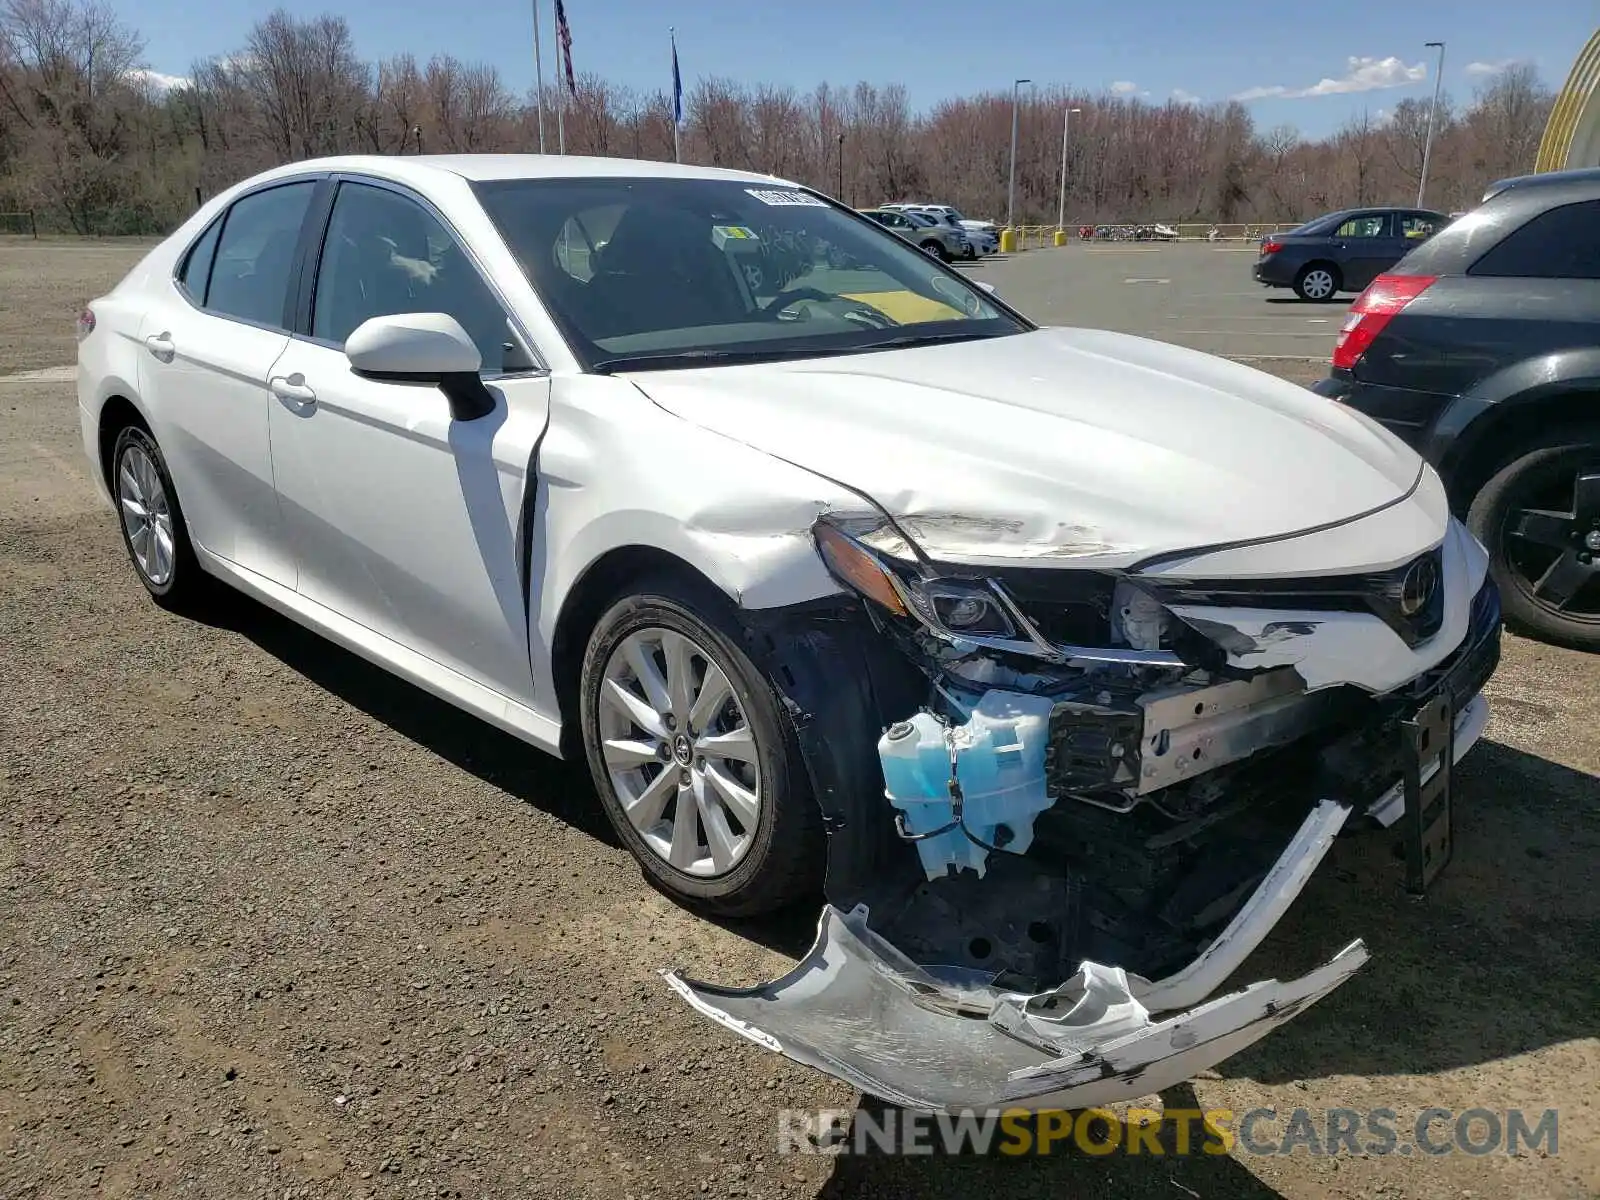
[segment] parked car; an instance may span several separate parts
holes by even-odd
[[[861,214],[889,229],[926,252],[944,261],[971,256],[971,247],[964,230],[952,227],[914,210],[861,209]]]
[[[1547,173],[1491,188],[1491,199],[1409,254],[1356,300],[1334,351],[1330,375],[1316,390],[1372,416],[1422,452],[1444,477],[1455,509],[1487,548],[1509,620],[1529,634],[1589,650],[1600,650],[1600,171]]]
[[[934,213],[955,218],[956,223],[969,232],[969,236],[974,233],[984,234],[998,246],[999,227],[994,221],[974,219],[966,217],[956,208],[946,205],[922,203],[899,202],[880,205],[882,209],[903,211],[912,210]]]
[[[1302,300],[1325,301],[1336,299],[1339,292],[1359,292],[1416,246],[1449,224],[1448,216],[1427,210],[1399,208],[1360,208],[1327,214],[1286,233],[1269,234],[1262,239],[1252,278],[1270,288],[1292,288]]]
[[[316,159],[275,168],[209,201],[79,319],[78,386],[84,452],[116,515],[138,581],[160,605],[193,612],[229,602],[223,582],[539,749],[586,760],[604,813],[652,883],[681,902],[731,915],[827,896],[817,945],[795,974],[748,991],[667,978],[688,1003],[744,1036],[909,1108],[1082,1108],[1163,1090],[1250,1044],[1345,982],[1368,957],[1358,940],[1306,975],[1212,996],[1274,927],[1343,828],[1403,829],[1408,885],[1422,891],[1450,857],[1449,769],[1480,735],[1499,644],[1499,606],[1481,547],[1449,512],[1438,475],[1396,437],[1301,387],[1196,351],[1102,330],[1041,329],[981,285],[805,186],[741,172],[629,160],[501,155]],[[749,242],[803,236],[849,261],[753,288],[741,264]]]
[[[964,257],[970,260],[996,253],[998,249],[998,234],[992,230],[963,224],[956,210],[938,206],[931,206],[926,208],[901,210],[922,216],[960,231],[966,240],[968,249]]]

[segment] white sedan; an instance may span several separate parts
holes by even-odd
[[[80,317],[78,385],[84,448],[118,515],[136,576],[159,604],[193,610],[243,592],[541,750],[587,758],[600,804],[652,882],[686,904],[743,915],[826,894],[818,945],[792,975],[748,991],[667,978],[690,1003],[743,1036],[911,1108],[1076,1108],[1142,1095],[1210,1067],[1347,980],[1367,955],[1355,941],[1305,977],[1212,995],[1282,916],[1341,829],[1361,824],[1404,831],[1407,884],[1421,891],[1450,858],[1450,767],[1484,728],[1482,687],[1499,653],[1499,608],[1482,549],[1450,514],[1439,478],[1402,443],[1360,415],[1241,365],[1125,334],[1037,327],[986,289],[807,187],[755,175],[658,163],[533,156],[351,158],[294,163],[242,183],[207,204]],[[781,245],[784,272],[748,270]]]

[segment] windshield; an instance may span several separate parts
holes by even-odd
[[[1033,328],[994,303],[986,293],[900,237],[805,190],[714,179],[599,178],[489,181],[473,186],[579,359],[592,371],[638,369],[859,352],[927,342],[1007,335]]]

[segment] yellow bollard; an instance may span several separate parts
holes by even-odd
[[[1016,231],[1010,228],[1005,228],[1000,231],[999,242],[999,249],[1001,253],[1013,253],[1016,249]]]
[[[1066,245],[1067,239],[1065,232],[1059,228],[1055,231],[1053,240],[1056,247],[1060,247]]]

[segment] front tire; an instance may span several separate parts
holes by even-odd
[[[945,262],[950,261],[950,255],[943,245],[936,240],[931,239],[920,244],[923,250],[940,261]]]
[[[1306,265],[1296,276],[1293,286],[1296,293],[1302,300],[1313,302],[1327,302],[1335,299],[1342,286],[1342,278],[1339,269],[1331,263],[1317,262]]]
[[[1488,549],[1491,570],[1500,589],[1506,621],[1520,632],[1577,649],[1600,653],[1600,425],[1557,431],[1512,453],[1472,500],[1467,517],[1468,527]]]
[[[742,649],[732,607],[720,594],[666,578],[645,584],[607,609],[591,634],[580,676],[581,723],[587,762],[607,816],[650,880],[680,902],[725,916],[749,916],[781,908],[819,889],[824,856],[820,813],[809,791],[796,739],[770,683]]]
[[[111,458],[110,489],[117,508],[124,545],[138,577],[156,604],[180,612],[200,606],[210,596],[210,581],[201,570],[188,535],[182,510],[161,449],[149,432],[136,424],[123,427],[114,442]]]

